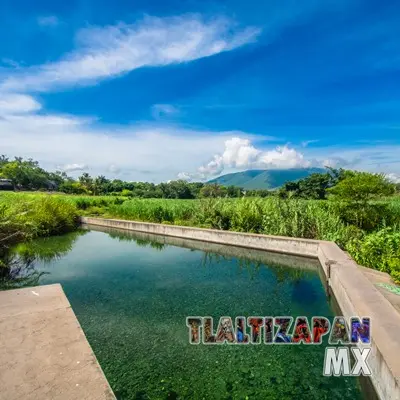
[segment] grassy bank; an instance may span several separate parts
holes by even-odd
[[[28,194],[0,193],[0,254],[15,243],[37,237],[54,235],[74,230],[78,226],[79,210],[74,204],[56,196],[40,195]]]
[[[121,197],[103,196],[84,196],[50,195],[38,193],[0,193],[0,203],[6,211],[6,217],[14,228],[8,233],[23,232],[23,237],[44,236],[71,230],[76,226],[77,215],[88,215],[162,223],[276,235],[335,241],[339,246],[348,251],[360,264],[390,273],[395,280],[400,281],[400,198],[395,197],[373,202],[359,206],[343,202],[293,199],[285,201],[275,197],[265,198],[214,199],[190,200],[147,199],[125,199]],[[21,235],[17,233],[15,239],[20,240]]]

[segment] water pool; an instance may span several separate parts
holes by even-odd
[[[117,398],[122,399],[281,399],[365,399],[357,378],[327,378],[322,376],[324,346],[228,346],[189,345],[185,318],[190,315],[211,316],[218,320],[220,316],[257,315],[334,316],[320,277],[320,270],[316,261],[232,247],[124,231],[90,228],[81,233],[38,240],[29,245],[20,246],[18,250],[25,258],[36,257],[35,265],[40,285],[60,282]]]

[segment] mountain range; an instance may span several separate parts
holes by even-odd
[[[314,173],[324,173],[326,169],[320,168],[303,168],[301,169],[285,169],[263,170],[251,170],[223,175],[208,181],[208,183],[216,183],[225,186],[234,186],[249,190],[256,189],[275,189],[280,187],[289,181],[295,181],[306,177]]]

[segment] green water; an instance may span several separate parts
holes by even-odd
[[[219,317],[225,315],[233,317],[254,315],[333,316],[316,264],[312,261],[195,242],[114,231],[103,232],[92,230],[81,235],[76,234],[36,241],[31,246],[20,246],[18,250],[26,259],[32,259],[35,255],[41,259],[34,262],[39,284],[60,282],[118,399],[280,399],[367,399],[361,392],[357,378],[327,378],[322,376],[324,346],[288,345],[209,346],[189,344],[185,317],[192,315]]]

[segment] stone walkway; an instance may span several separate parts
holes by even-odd
[[[90,346],[60,285],[56,284],[0,292],[0,400],[7,400],[43,400],[49,399],[54,400],[111,400],[115,398]]]

